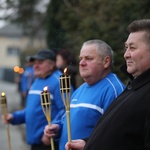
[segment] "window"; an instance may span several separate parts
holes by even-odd
[[[20,49],[16,47],[8,47],[7,50],[7,55],[12,56],[19,56],[20,52]]]

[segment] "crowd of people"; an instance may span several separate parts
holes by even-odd
[[[30,88],[26,90],[26,105],[23,109],[7,115],[7,118],[2,117],[4,124],[10,123],[14,125],[25,123],[26,125],[26,131],[27,143],[31,146],[31,150],[50,150],[50,138],[53,138],[55,142],[55,150],[111,150],[150,150],[150,97],[149,93],[150,87],[150,19],[134,20],[127,28],[129,35],[125,43],[125,49],[124,58],[126,63],[120,68],[129,78],[129,83],[125,86],[123,83],[113,71],[113,49],[105,42],[98,39],[92,39],[84,42],[81,48],[79,56],[79,74],[84,81],[85,82],[78,87],[76,85],[76,76],[77,72],[76,65],[76,61],[70,51],[66,50],[60,50],[57,54],[53,51],[48,49],[42,49],[29,59],[33,62],[34,80],[30,86]],[[73,87],[70,103],[70,113],[71,135],[72,140],[68,142],[67,123],[66,114],[60,91],[60,83],[59,79],[65,67],[67,67],[72,79],[71,83]],[[42,110],[40,102],[40,95],[46,85],[50,93],[52,110],[51,119],[51,125],[47,125],[47,121]]]

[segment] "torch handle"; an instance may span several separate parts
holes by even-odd
[[[71,142],[71,133],[70,120],[70,111],[66,111],[67,120],[67,124],[68,134],[68,142]]]
[[[7,123],[6,128],[7,135],[8,141],[8,150],[11,150],[10,137],[9,125]],[[7,118],[7,105],[5,104],[1,104],[2,113],[5,119]]]
[[[51,148],[51,150],[55,150],[54,143],[54,142],[53,138],[50,138]],[[50,121],[48,121],[49,127],[51,125]]]
[[[54,143],[54,142],[53,138],[50,138],[51,148],[51,150],[55,150]]]
[[[71,133],[70,120],[70,111],[67,110],[66,113],[67,119],[67,123],[68,137],[68,142],[71,142]],[[69,150],[71,150],[70,148]]]
[[[6,125],[7,134],[8,140],[8,150],[11,150],[10,138],[9,125]]]

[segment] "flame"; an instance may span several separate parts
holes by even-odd
[[[66,74],[67,70],[67,68],[64,69],[64,74]]]
[[[5,96],[5,93],[3,92],[2,91],[1,96]]]
[[[48,91],[48,86],[45,86],[47,87],[43,87],[45,88],[43,89],[45,93],[46,92]]]

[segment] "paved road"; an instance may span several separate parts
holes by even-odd
[[[7,99],[8,111],[10,112],[14,112],[12,111],[16,110],[20,109],[20,96],[18,92],[17,91],[17,86],[14,84],[6,82],[0,81],[0,95],[1,93],[1,92],[5,92]],[[30,150],[30,147],[26,144],[25,139],[25,125],[14,126],[10,125],[9,124],[10,136],[11,150]],[[0,109],[0,150],[9,150],[8,145],[7,130],[7,126],[2,123],[1,118],[2,112]]]

